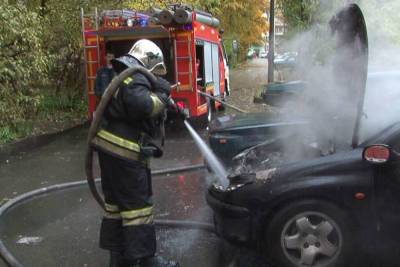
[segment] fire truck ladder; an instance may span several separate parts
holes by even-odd
[[[193,81],[192,83],[193,73],[192,69],[193,65],[193,60],[191,55],[192,53],[191,44],[191,40],[189,36],[187,40],[176,40],[176,38],[174,42],[176,73],[176,82],[179,82],[179,77],[182,76],[189,76],[189,85],[192,91],[193,91]],[[181,61],[189,61],[189,71],[187,72],[180,72],[178,66],[178,62],[180,62]],[[187,45],[187,49],[178,49],[178,44],[185,44]],[[179,87],[176,89],[179,90]]]
[[[95,31],[97,32],[99,28],[99,17],[97,8],[95,8],[95,13],[93,14],[84,14],[84,10],[85,9],[81,8],[81,16],[82,30],[83,46],[85,65],[85,70],[87,75],[87,73],[90,65],[97,65],[96,69],[100,67],[100,61],[99,63],[100,55],[99,37],[97,33],[96,36],[96,43],[93,45],[88,45],[86,41],[85,34],[85,32],[89,30],[93,30],[93,28],[90,28],[90,29],[86,27],[85,19],[87,19],[91,22],[94,22],[94,26]],[[87,60],[88,50],[90,50],[91,49],[96,49],[97,53],[97,60],[95,60],[91,61]],[[96,78],[97,77],[93,76],[86,75],[87,78],[86,81],[86,90],[89,90],[89,84],[90,80],[95,80]]]

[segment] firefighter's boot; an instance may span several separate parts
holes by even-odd
[[[137,266],[144,267],[178,267],[180,266],[178,262],[166,259],[160,256],[155,256],[153,257],[152,257],[141,260],[139,265]]]
[[[110,251],[110,258],[109,267],[120,267],[121,265],[122,256],[121,252],[115,251]]]

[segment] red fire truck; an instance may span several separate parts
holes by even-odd
[[[220,21],[210,14],[185,5],[172,5],[163,10],[154,8],[146,12],[140,12],[129,10],[109,10],[99,13],[95,9],[95,14],[87,15],[81,10],[84,54],[86,60],[87,86],[89,101],[89,117],[91,117],[99,100],[94,93],[94,88],[97,69],[106,64],[106,53],[111,52],[117,57],[125,55],[137,40],[145,38],[153,41],[162,49],[168,72],[165,78],[172,84],[180,83],[177,88],[172,91],[172,96],[175,101],[188,110],[191,117],[196,117],[213,112],[221,104],[199,94],[199,90],[218,98],[223,99],[229,94],[229,75],[226,57],[221,37],[221,33],[218,29]]]

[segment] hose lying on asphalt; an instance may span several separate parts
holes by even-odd
[[[75,181],[77,182],[64,183],[42,188],[22,194],[21,195],[10,200],[0,207],[0,218],[9,210],[17,205],[33,199],[37,197],[45,195],[54,192],[78,187],[86,185],[88,181]],[[214,228],[213,225],[208,223],[185,220],[176,220],[160,219],[156,219],[155,222],[156,225],[162,227],[168,227],[188,229],[197,229],[212,232],[214,232]],[[0,258],[5,262],[7,266],[12,267],[24,267],[7,248],[4,243],[0,238]],[[151,173],[157,175],[187,171],[191,171],[199,169],[204,167],[204,165],[190,165],[190,166],[171,168],[161,170],[157,170]],[[94,185],[96,182],[100,182],[100,179],[93,179]]]

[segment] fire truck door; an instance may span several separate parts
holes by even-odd
[[[219,60],[219,49],[217,44],[212,44],[212,66],[213,72],[212,77],[213,75],[214,89],[214,96],[219,96],[220,94],[220,79]]]
[[[213,82],[213,75],[212,52],[212,47],[211,43],[207,42],[204,42],[204,61],[205,79],[205,85],[206,85]]]

